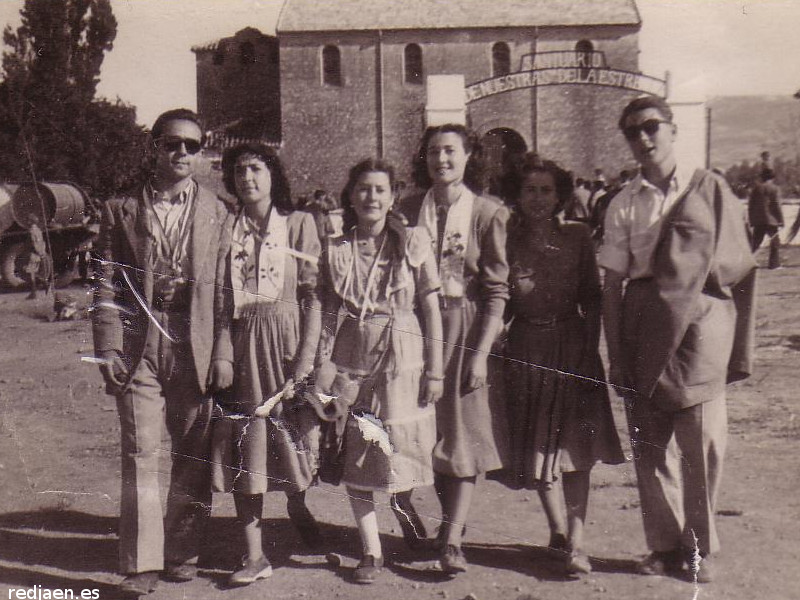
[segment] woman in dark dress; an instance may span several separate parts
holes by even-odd
[[[508,336],[505,367],[511,447],[510,487],[537,489],[549,522],[551,549],[565,553],[567,573],[575,576],[592,571],[582,547],[583,527],[587,509],[591,467],[598,461],[616,465],[625,461],[613,420],[598,347],[600,330],[601,288],[590,231],[585,224],[560,222],[557,216],[572,195],[571,176],[553,163],[529,154],[509,182],[515,213],[509,227],[508,248],[511,294],[508,311],[512,318]],[[554,483],[561,478],[566,506],[566,519]]]

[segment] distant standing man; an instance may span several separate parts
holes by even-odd
[[[223,278],[225,244],[222,225],[228,210],[214,194],[198,185],[193,176],[203,137],[197,117],[191,110],[175,109],[160,115],[151,130],[156,162],[151,177],[127,195],[111,199],[103,207],[93,318],[95,350],[108,393],[116,396],[122,435],[122,483],[120,527],[120,570],[126,576],[119,588],[127,594],[143,595],[155,590],[162,569],[167,580],[187,581],[195,577],[199,534],[211,511],[209,455],[211,415],[210,390],[228,387],[232,381],[232,355],[213,355],[214,334],[220,323],[222,297],[217,291]],[[172,440],[172,467],[166,517],[163,521],[158,477],[160,459],[169,453],[160,443],[165,427]]]
[[[749,375],[752,344],[754,264],[749,246],[742,207],[722,178],[699,168],[689,180],[679,169],[673,147],[677,132],[670,106],[658,97],[641,97],[627,104],[618,123],[642,172],[610,201],[598,263],[605,268],[604,319],[610,359],[610,381],[625,398],[647,544],[652,553],[637,565],[640,574],[681,574],[686,562],[696,582],[710,582],[713,577],[712,555],[719,550],[714,515],[727,437],[725,384]]]
[[[50,267],[51,263],[47,249],[47,245],[37,217],[33,216],[32,221],[28,229],[31,246],[31,250],[27,263],[24,267],[24,271],[28,274],[30,285],[30,292],[26,299],[36,299],[38,295],[39,280],[43,279],[49,283],[52,274]],[[48,294],[50,290],[50,286],[47,282],[45,286]]]
[[[769,237],[769,252],[768,269],[777,269],[780,265],[780,244],[779,231],[784,225],[784,221],[780,198],[780,190],[774,182],[775,175],[773,170],[765,167],[760,174],[760,180],[753,188],[750,194],[748,205],[749,221],[753,230],[752,249],[754,253],[758,250],[765,236]]]

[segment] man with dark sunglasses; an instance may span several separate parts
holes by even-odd
[[[670,106],[661,98],[648,96],[635,99],[624,108],[618,124],[642,172],[611,201],[606,215],[604,240],[598,262],[605,270],[603,313],[610,365],[610,382],[625,400],[647,544],[652,553],[637,565],[639,573],[647,575],[681,574],[686,563],[695,582],[706,583],[713,579],[712,555],[719,549],[714,517],[727,436],[725,384],[749,376],[753,338],[755,264],[750,251],[742,207],[722,177],[701,168],[692,173],[681,170],[674,146],[677,132]]]
[[[204,137],[197,117],[192,111],[176,108],[159,116],[152,129],[154,157],[152,176],[129,193],[105,202],[96,265],[95,301],[92,312],[96,356],[109,394],[116,396],[121,428],[122,483],[120,528],[120,572],[126,576],[119,588],[126,594],[143,595],[155,590],[161,571],[166,579],[186,582],[195,576],[199,533],[211,510],[210,468],[211,391],[228,387],[232,381],[232,357],[214,349],[215,333],[221,325],[223,286],[226,242],[223,225],[228,213],[224,203],[194,180],[195,165]],[[166,518],[162,519],[159,479],[159,461],[170,451],[161,444],[163,430],[170,434],[172,463]]]

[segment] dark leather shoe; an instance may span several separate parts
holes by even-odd
[[[118,587],[119,591],[127,595],[139,596],[146,595],[154,591],[158,584],[160,574],[156,571],[149,571],[141,573],[131,574],[125,577]]]
[[[192,581],[197,575],[197,567],[195,564],[181,563],[168,563],[163,574],[163,579],[167,581],[181,583]]]
[[[657,551],[653,552],[637,564],[636,569],[639,574],[649,576],[660,576],[680,573],[683,568],[684,559],[680,550],[674,550],[670,551]]]
[[[354,583],[363,584],[369,584],[374,583],[382,571],[384,563],[383,557],[377,558],[371,555],[365,555],[354,570],[353,575],[353,579]]]

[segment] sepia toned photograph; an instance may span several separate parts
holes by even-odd
[[[587,600],[791,600],[800,596],[799,405],[792,391],[800,350],[800,3],[785,0],[0,0],[0,597],[9,599],[198,600],[312,599]]]

